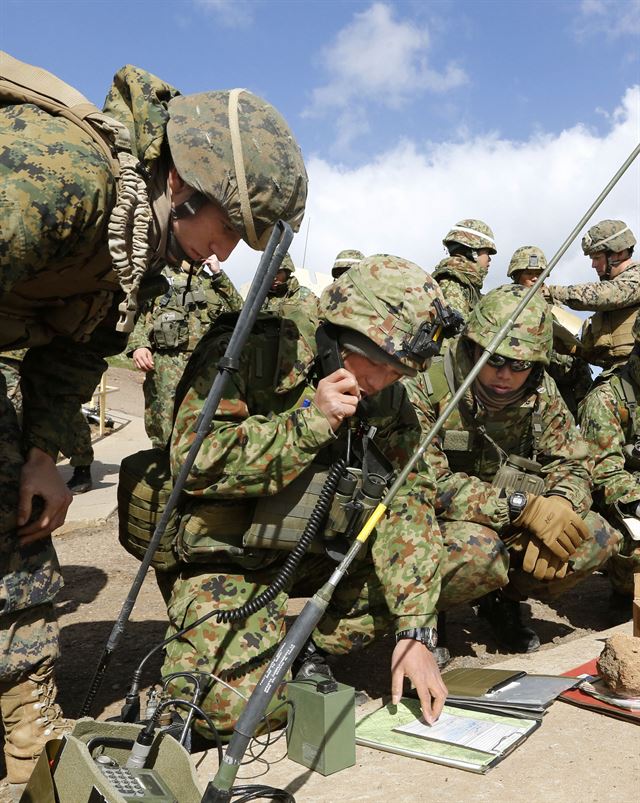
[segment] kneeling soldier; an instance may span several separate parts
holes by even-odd
[[[341,538],[356,532],[367,507],[417,448],[422,432],[399,378],[426,368],[441,332],[442,296],[435,282],[422,269],[400,258],[380,255],[363,260],[325,290],[321,302],[317,360],[295,328],[283,328],[269,316],[258,323],[187,480],[187,503],[175,545],[183,564],[166,585],[171,634],[212,610],[225,612],[253,599],[273,582],[290,549],[302,533],[329,466],[341,458],[348,464],[326,522],[322,521],[314,547],[273,601],[234,624],[210,620],[168,645],[163,674],[197,670],[214,673],[220,678],[207,693],[203,706],[223,735],[228,735],[284,633],[288,596],[317,589],[332,572],[331,550],[340,551]],[[428,467],[412,475],[373,534],[370,555],[357,563],[338,590],[313,636],[314,646],[331,653],[346,653],[393,629],[397,639],[391,666],[393,697],[400,696],[405,675],[414,683],[428,721],[438,717],[447,694],[431,649],[435,646],[436,604],[440,592],[442,544],[432,505],[435,481]],[[186,393],[177,414],[171,452],[174,475],[182,465],[229,334],[218,329],[200,345],[185,376]],[[173,689],[178,695],[183,680],[176,680]],[[282,708],[271,721],[285,718]]]
[[[620,535],[596,514],[590,511],[590,465],[586,447],[552,379],[543,371],[549,360],[552,337],[551,311],[541,297],[535,295],[443,426],[441,437],[433,442],[430,460],[437,473],[436,509],[447,553],[478,549],[478,544],[498,555],[496,543],[508,548],[509,564],[494,561],[495,571],[504,571],[501,590],[482,599],[479,613],[486,616],[499,642],[513,652],[535,651],[540,644],[537,634],[522,623],[519,602],[530,596],[546,598],[561,594],[603,564],[619,547]],[[447,351],[444,360],[434,364],[430,372],[409,382],[409,392],[426,429],[438,416],[527,291],[517,284],[494,289],[477,304],[464,330]],[[438,608],[444,610],[456,600],[444,592]]]

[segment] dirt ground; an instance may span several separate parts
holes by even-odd
[[[57,670],[61,704],[67,716],[77,716],[88,690],[99,658],[139,565],[137,561],[124,552],[117,541],[117,521],[114,516],[104,524],[74,531],[55,539],[66,585],[57,602],[61,628],[62,655]],[[166,624],[165,607],[151,571],[144,584],[124,635],[112,660],[91,714],[101,719],[118,714],[135,669],[145,655],[163,638]],[[540,635],[543,650],[589,633],[606,629],[621,620],[612,616],[608,606],[609,588],[607,577],[594,575],[551,606],[534,601],[525,605],[526,617]],[[485,622],[477,618],[470,606],[462,606],[449,614],[447,624],[450,650],[455,657],[451,668],[497,662],[501,654]],[[388,670],[392,641],[386,638],[366,652],[344,657],[336,662],[334,671],[338,680],[364,690],[373,698],[388,695]],[[109,403],[114,409],[141,415],[141,375],[122,369],[110,370],[108,382],[121,388]],[[161,657],[155,654],[145,667],[142,680],[145,688],[158,680]],[[8,800],[6,784],[0,782],[0,801]],[[291,613],[298,611],[302,601],[294,600],[291,605]]]

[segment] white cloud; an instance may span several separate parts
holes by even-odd
[[[302,265],[307,227],[310,223],[305,267],[327,274],[339,249],[357,248],[368,254],[383,252],[404,256],[430,271],[444,255],[441,239],[453,222],[465,217],[480,217],[494,229],[498,247],[488,278],[488,288],[504,283],[511,253],[522,244],[538,244],[550,259],[640,139],[640,86],[627,90],[618,108],[608,114],[609,130],[601,136],[579,124],[556,135],[540,134],[522,143],[501,139],[496,135],[428,146],[408,141],[353,170],[312,156],[307,162],[310,179],[310,194],[302,230],[294,239],[291,251],[295,264]],[[609,217],[625,219],[638,236],[640,232],[640,156],[590,221]],[[595,275],[581,253],[579,236],[553,273],[554,284],[595,280]],[[241,246],[225,266],[237,283],[245,282],[257,265],[258,255]]]
[[[451,62],[440,72],[431,68],[428,59],[430,40],[428,29],[419,27],[414,22],[396,19],[392,8],[384,3],[375,3],[364,11],[356,13],[350,23],[338,33],[333,42],[322,53],[322,63],[329,76],[327,84],[313,90],[311,106],[304,113],[309,116],[320,115],[339,109],[338,125],[341,144],[348,144],[366,125],[365,104],[372,103],[391,108],[399,108],[409,99],[426,91],[442,93],[466,83],[467,77],[463,69]],[[350,124],[355,119],[360,123],[354,128]]]
[[[201,8],[207,12],[214,14],[219,22],[226,27],[245,27],[253,22],[253,15],[250,0],[194,0],[196,6]]]
[[[583,0],[580,4],[580,16],[578,22],[578,33],[583,36],[591,36],[604,33],[608,38],[614,39],[624,36],[640,34],[640,0]]]

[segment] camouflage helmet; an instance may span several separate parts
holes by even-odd
[[[373,345],[379,362],[390,362],[402,373],[412,375],[428,366],[431,357],[413,345],[428,326],[437,326],[439,321],[438,312],[433,304],[437,299],[444,308],[446,303],[439,287],[429,274],[410,261],[395,256],[379,254],[361,260],[324,290],[320,300],[320,320],[336,325],[347,338],[345,343],[341,337],[338,342],[360,352],[359,344]],[[373,358],[370,349],[365,347],[363,353]]]
[[[283,257],[283,259],[280,266],[280,270],[286,270],[291,276],[295,271],[295,267],[292,259],[288,253]]]
[[[338,253],[334,262],[331,272],[333,278],[337,278],[343,273],[348,270],[355,264],[359,263],[364,258],[364,254],[361,251],[353,249],[345,249]]]
[[[543,271],[547,266],[547,260],[542,250],[535,246],[522,246],[515,251],[512,256],[508,267],[507,274],[511,279],[516,274],[522,271]]]
[[[241,237],[254,249],[263,251],[276,220],[282,219],[290,224],[294,232],[299,229],[304,213],[307,191],[307,176],[300,149],[286,122],[275,108],[259,97],[243,89],[227,91],[214,91],[175,97],[168,102],[167,136],[173,162],[181,178],[191,187],[224,209]]]
[[[590,256],[607,251],[618,252],[633,248],[636,243],[636,238],[626,224],[620,220],[603,220],[591,227],[582,238],[582,249],[585,256]]]
[[[510,332],[496,348],[495,353],[507,358],[549,364],[552,341],[552,317],[551,310],[540,294],[536,292],[519,316]],[[481,298],[474,308],[462,333],[466,337],[483,348],[487,347],[492,339],[510,316],[529,289],[517,284],[510,284],[497,287]]]
[[[457,223],[447,234],[442,242],[449,251],[449,244],[455,243],[465,246],[473,250],[488,249],[491,254],[497,253],[493,231],[487,224],[480,220],[476,219],[463,219]]]

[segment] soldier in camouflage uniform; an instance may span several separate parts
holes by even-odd
[[[364,259],[364,255],[361,251],[353,249],[345,249],[338,253],[334,262],[331,272],[332,277],[335,279],[339,278],[342,274]]]
[[[77,92],[53,76],[0,53],[0,180],[4,205],[0,221],[0,349],[28,348],[22,365],[23,431],[3,388],[0,394],[0,442],[3,460],[0,476],[1,581],[0,702],[6,738],[5,752],[9,781],[25,782],[46,739],[54,735],[62,717],[54,701],[53,663],[58,654],[58,631],[52,602],[63,583],[50,535],[63,522],[72,497],[54,467],[58,451],[70,442],[73,422],[82,402],[90,398],[106,365],[104,357],[123,351],[135,314],[138,289],[146,271],[187,258],[197,262],[214,253],[224,261],[242,236],[251,246],[262,249],[275,221],[282,216],[298,229],[304,209],[307,179],[300,151],[287,125],[274,108],[249,92],[235,90],[180,96],[176,89],[147,72],[129,65],[117,72],[102,115]]]
[[[282,266],[276,276],[262,308],[263,312],[270,312],[285,320],[293,321],[301,335],[307,342],[313,351],[315,345],[315,333],[318,323],[319,301],[315,294],[308,288],[300,285],[297,279],[294,275],[295,267],[291,258],[287,253],[282,262]]]
[[[620,368],[607,380],[596,385],[581,404],[579,411],[580,427],[595,463],[592,475],[594,488],[594,501],[598,509],[625,537],[619,553],[609,560],[607,567],[613,590],[613,603],[622,605],[630,613],[630,600],[633,594],[633,573],[640,568],[640,541],[623,522],[624,517],[640,520],[640,421],[637,410],[640,393],[640,315],[635,321],[632,330],[635,346],[626,364]]]
[[[491,262],[491,256],[497,253],[493,232],[489,226],[477,219],[464,219],[455,225],[444,238],[443,243],[450,255],[437,265],[432,274],[438,282],[449,305],[458,310],[466,321],[481,296],[481,290]]]
[[[578,404],[584,397],[592,385],[591,369],[586,361],[577,355],[578,342],[554,317],[553,322],[553,346],[550,357],[550,362],[546,369],[555,382],[566,404],[575,419],[577,415]],[[515,283],[530,288],[546,268],[548,263],[542,250],[535,246],[522,246],[515,251],[510,261],[507,274]]]
[[[519,602],[529,596],[546,598],[558,596],[599,567],[619,548],[620,535],[599,516],[590,511],[590,464],[586,447],[552,379],[543,370],[548,363],[552,337],[551,313],[547,304],[535,295],[446,422],[439,438],[434,441],[429,458],[437,474],[436,512],[445,539],[462,551],[480,533],[485,541],[490,533],[509,549],[509,557],[501,583],[505,588],[483,599],[479,612],[487,617],[499,642],[511,650],[521,652],[536,650],[540,642],[534,631],[522,623]],[[527,291],[517,284],[491,290],[476,306],[463,332],[427,374],[408,381],[410,396],[426,429],[432,425],[487,346]]]
[[[199,341],[220,314],[240,311],[243,301],[233,284],[214,258],[191,270],[189,263],[182,263],[179,267],[167,266],[163,272],[170,284],[166,294],[150,303],[138,320],[128,343],[127,354],[131,356],[136,367],[145,373],[143,388],[145,403],[145,430],[153,445],[162,448],[168,443],[172,428],[175,392],[189,358]]]
[[[599,281],[565,287],[554,285],[546,287],[546,298],[552,303],[564,304],[572,309],[595,311],[584,323],[581,336],[584,357],[590,362],[605,369],[604,376],[612,368],[624,364],[633,347],[632,327],[640,306],[640,263],[632,259],[636,239],[629,227],[621,220],[603,220],[589,229],[582,240],[583,253],[591,259],[592,266],[599,276]]]
[[[63,455],[69,459],[71,465],[74,469],[73,475],[67,483],[67,487],[73,494],[84,493],[91,490],[92,484],[90,469],[94,456],[91,439],[91,430],[82,410],[79,410],[70,429],[73,439],[71,443],[60,449]],[[4,376],[7,389],[7,396],[12,403],[17,413],[19,424],[22,420],[22,395],[20,389],[20,367],[27,350],[21,349],[0,354],[0,371]]]
[[[281,549],[259,549],[251,539],[252,521],[264,521],[270,514],[279,523],[288,494],[307,494],[313,473],[341,458],[358,463],[363,473],[387,477],[402,467],[419,444],[422,432],[399,378],[426,367],[431,351],[416,344],[431,340],[439,316],[432,302],[443,299],[436,284],[422,269],[400,258],[381,255],[363,259],[324,291],[321,302],[320,362],[294,328],[273,327],[267,318],[243,352],[240,370],[233,378],[186,483],[187,498],[176,543],[177,553],[186,564],[173,579],[168,602],[171,635],[207,612],[231,610],[267,588],[287,554]],[[429,722],[440,710],[446,693],[431,651],[441,583],[457,586],[452,595],[465,600],[475,590],[498,587],[489,566],[484,577],[481,555],[451,553],[443,564],[442,543],[431,505],[435,479],[427,465],[411,476],[374,532],[370,554],[356,565],[338,588],[327,613],[312,636],[316,647],[331,653],[345,653],[391,630],[399,637],[392,660],[392,697],[400,697],[403,674],[413,679]],[[251,692],[283,634],[288,595],[319,587],[334,565],[322,552],[322,540],[317,554],[306,554],[293,581],[272,602],[236,625],[219,623],[212,619],[169,644],[163,672],[209,670],[245,695]],[[208,337],[197,350],[185,376],[186,394],[178,412],[170,455],[174,476],[182,465],[228,334]],[[220,684],[214,683],[202,704],[224,736],[229,734],[245,702]],[[180,692],[182,680],[176,682],[174,693]]]

